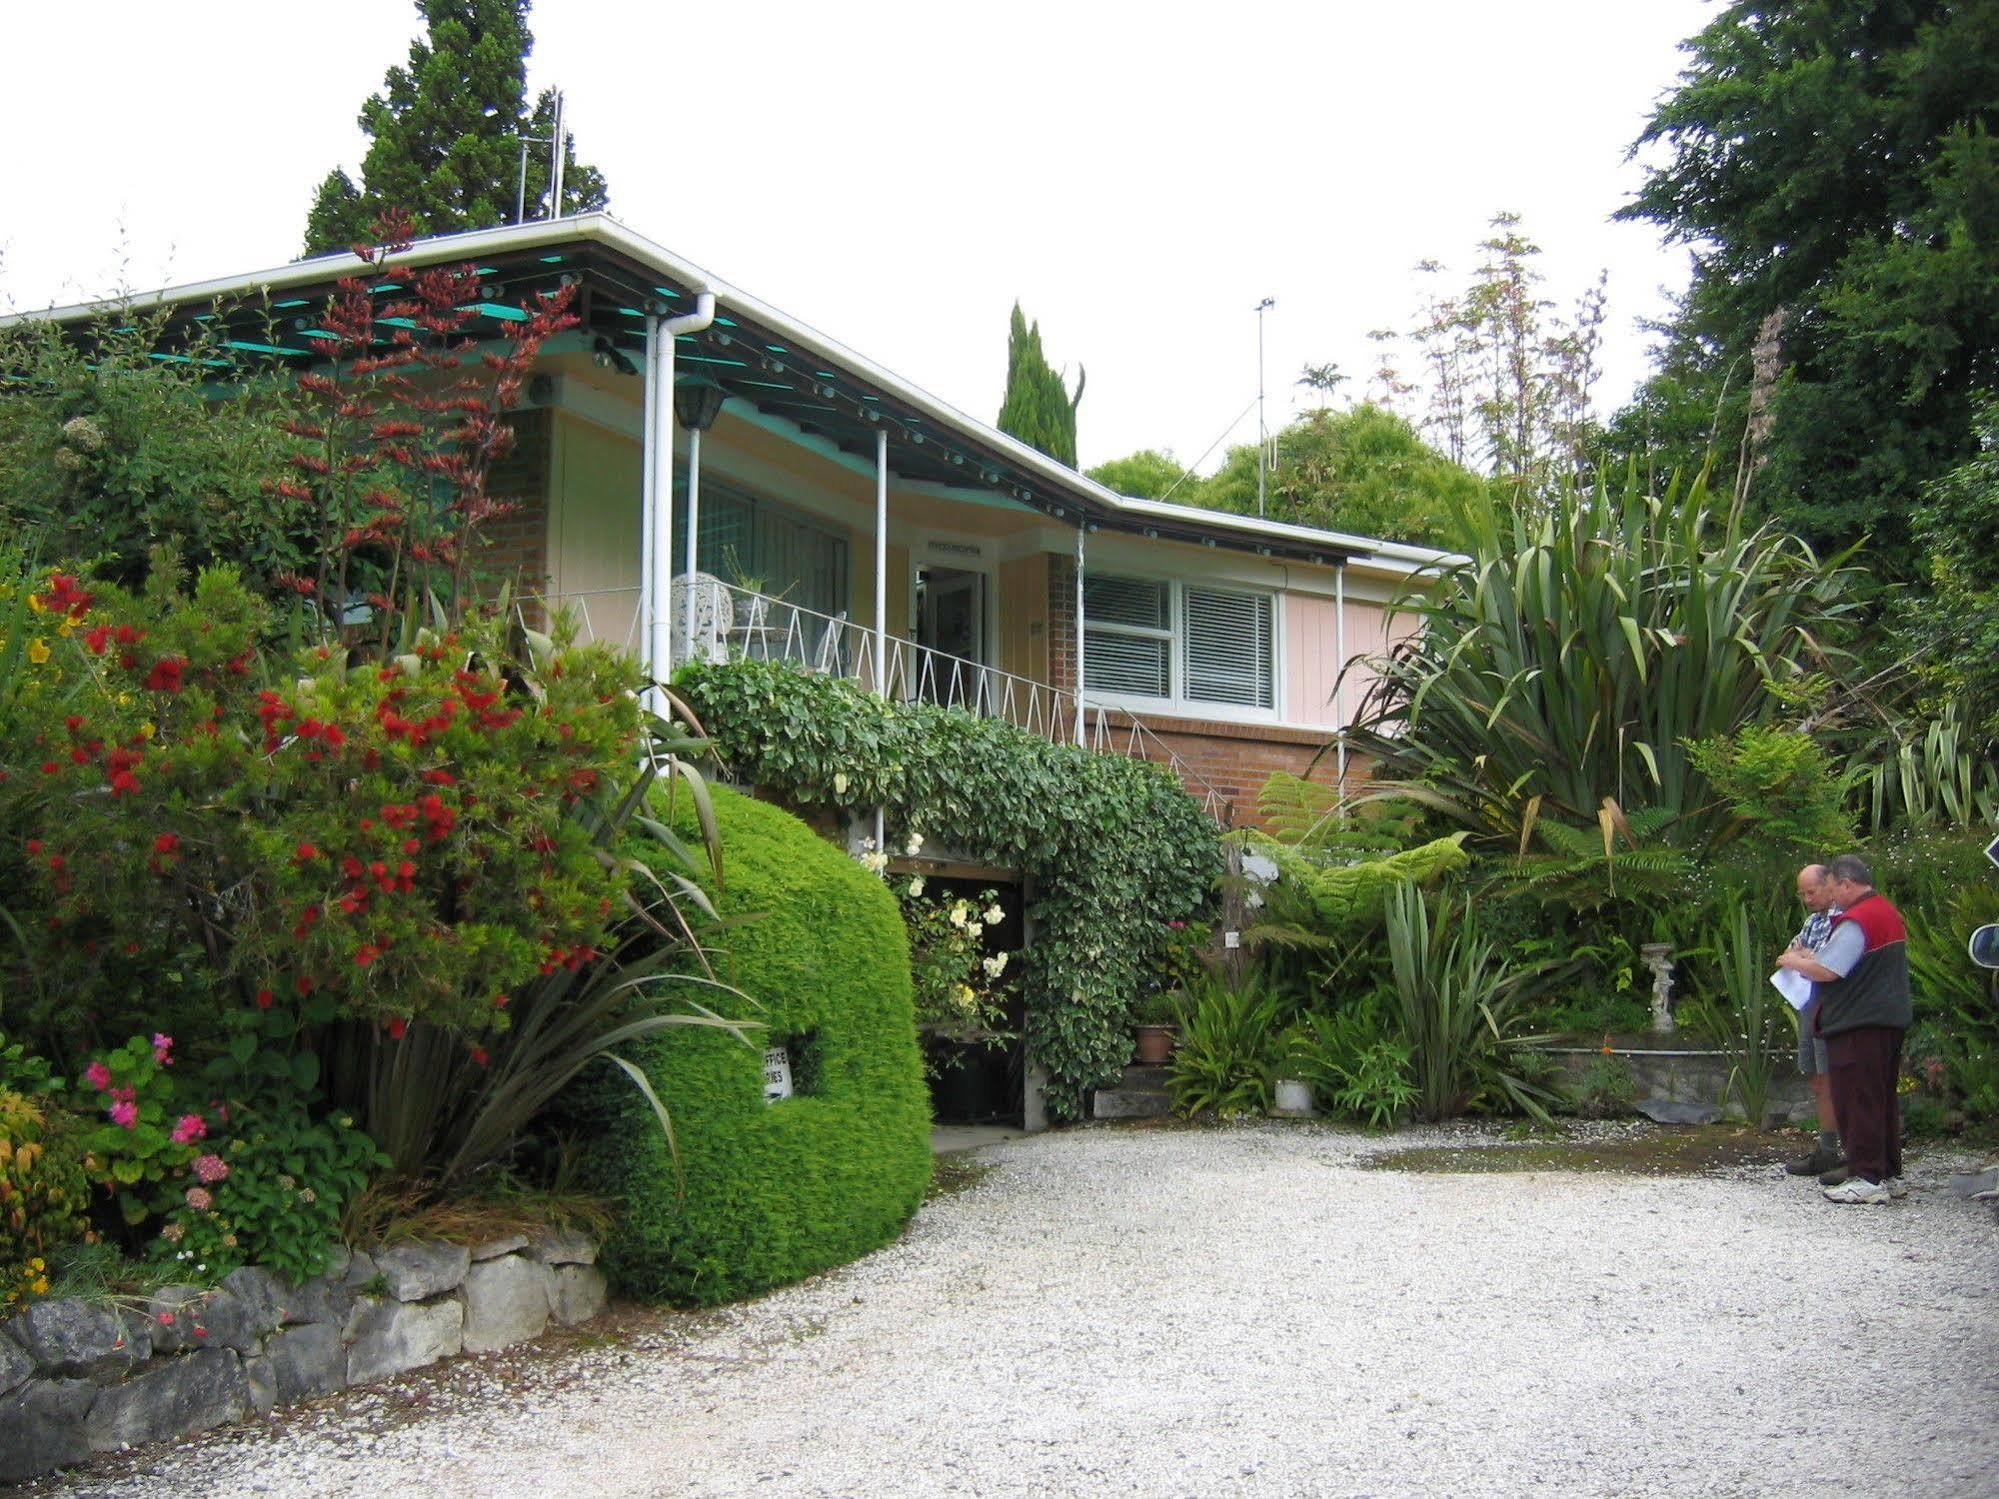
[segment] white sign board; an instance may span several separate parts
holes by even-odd
[[[788,1051],[783,1045],[765,1049],[763,1061],[764,1095],[767,1105],[792,1096],[793,1086]]]
[[[1999,837],[1995,837],[1985,850],[1985,855],[1995,866],[1999,866]]]

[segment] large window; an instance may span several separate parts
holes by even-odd
[[[1085,689],[1092,694],[1265,711],[1275,710],[1274,599],[1269,593],[1111,575],[1086,575],[1084,586]]]
[[[844,539],[783,506],[754,497],[706,474],[702,475],[699,558],[700,570],[822,614],[837,615],[847,608],[847,544]],[[684,567],[686,523],[685,475],[676,475],[673,554],[676,576]]]

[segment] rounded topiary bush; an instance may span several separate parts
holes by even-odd
[[[717,788],[713,793],[723,852],[725,888],[710,891],[724,926],[703,933],[717,976],[756,1000],[761,1010],[709,992],[698,996],[725,1013],[745,1013],[764,1025],[749,1045],[725,1031],[679,1026],[626,1049],[671,1113],[679,1160],[637,1090],[607,1067],[588,1084],[583,1110],[599,1136],[587,1149],[598,1184],[614,1199],[618,1220],[604,1248],[604,1266],[623,1289],[640,1296],[708,1305],[742,1297],[853,1259],[893,1238],[921,1201],[931,1167],[928,1099],[913,1022],[907,936],[895,901],[881,881],[781,809]],[[795,1093],[772,1105],[764,1099],[763,1048],[781,1042],[791,1051]]]

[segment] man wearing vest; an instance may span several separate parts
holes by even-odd
[[[1817,1034],[1826,1042],[1831,1093],[1847,1159],[1848,1179],[1823,1191],[1829,1202],[1871,1205],[1904,1196],[1897,1087],[1902,1037],[1913,1020],[1904,923],[1897,909],[1873,888],[1870,871],[1860,857],[1844,854],[1828,863],[1833,895],[1842,912],[1824,946],[1815,953],[1786,952],[1778,962],[1813,981]]]

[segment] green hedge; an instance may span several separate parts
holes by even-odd
[[[721,1031],[680,1027],[629,1049],[672,1114],[679,1151],[679,1171],[655,1119],[630,1083],[607,1067],[590,1084],[584,1110],[604,1140],[589,1151],[596,1181],[617,1200],[620,1214],[604,1253],[605,1269],[624,1290],[642,1297],[708,1305],[740,1298],[853,1259],[892,1239],[920,1203],[931,1169],[929,1101],[913,1025],[907,940],[897,905],[884,884],[786,812],[717,787],[713,793],[723,849],[725,888],[713,895],[726,926],[709,936],[716,973],[759,1002],[760,1011],[723,1000],[715,1008],[747,1012],[793,1046],[796,1096],[769,1106],[763,1100],[762,1052]]]

